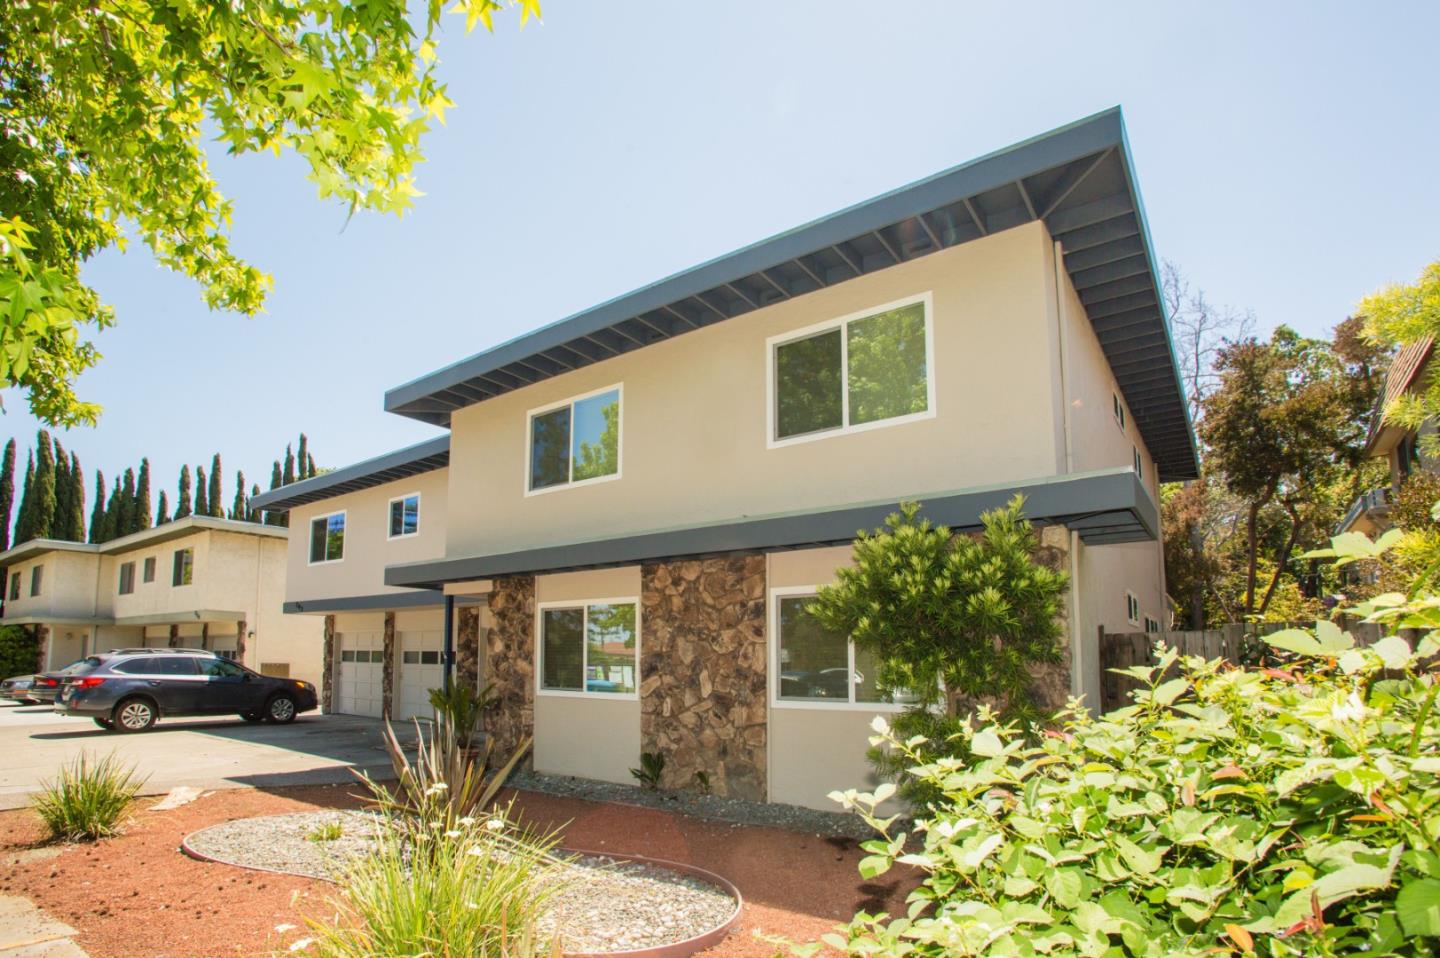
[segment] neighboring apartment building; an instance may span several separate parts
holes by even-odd
[[[282,614],[288,530],[284,528],[210,517],[190,516],[101,544],[38,539],[21,543],[0,555],[7,579],[3,623],[31,627],[39,639],[39,670],[58,669],[92,652],[121,647],[189,647],[210,649],[266,674],[287,675],[319,683],[323,675],[321,627],[314,619]]]
[[[1391,498],[1414,471],[1435,471],[1435,464],[1424,460],[1421,453],[1422,437],[1434,433],[1436,424],[1428,420],[1419,430],[1405,428],[1385,421],[1382,415],[1397,398],[1423,391],[1429,374],[1434,341],[1428,336],[1399,349],[1387,373],[1379,411],[1372,426],[1364,453],[1369,458],[1386,458],[1389,468],[1388,485],[1360,494],[1336,528],[1337,535],[1352,530],[1374,536],[1388,529]]]
[[[1158,627],[1166,606],[1157,483],[1195,477],[1196,454],[1120,113],[1115,109],[892,192],[620,297],[388,392],[386,410],[449,429],[447,437],[258,497],[256,507],[289,510],[293,529],[286,609],[326,615],[337,709],[412,711],[405,677],[427,647],[410,633],[443,641],[450,602],[460,681],[492,684],[501,700],[486,729],[503,748],[533,733],[536,770],[626,783],[641,751],[665,754],[667,787],[694,787],[701,771],[718,794],[828,808],[827,791],[866,784],[870,718],[901,707],[845,637],[828,635],[804,614],[805,600],[847,563],[855,530],[878,527],[901,500],[920,500],[927,517],[967,531],[1018,490],[1041,531],[1042,557],[1071,574],[1063,665],[1038,677],[1042,695],[1057,706],[1072,692],[1099,704],[1098,632]],[[419,491],[418,531],[396,541],[397,503]]]

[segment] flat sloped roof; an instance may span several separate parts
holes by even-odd
[[[352,492],[448,466],[450,438],[447,434],[398,450],[253,496],[249,501],[253,508],[274,512],[284,512],[296,506]]]

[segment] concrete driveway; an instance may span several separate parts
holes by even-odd
[[[290,725],[250,724],[236,718],[179,718],[160,721],[150,732],[135,734],[105,732],[90,720],[55,715],[48,706],[20,706],[0,703],[0,808],[23,807],[42,782],[53,777],[61,765],[85,753],[101,758],[113,752],[147,778],[143,794],[162,794],[179,785],[211,789],[341,783],[356,781],[350,769],[364,769],[374,777],[391,777],[389,761],[381,745],[382,722],[373,718],[305,713]]]

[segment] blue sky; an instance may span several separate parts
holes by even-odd
[[[142,250],[99,256],[84,274],[116,308],[119,324],[99,338],[103,364],[80,380],[81,395],[106,407],[100,426],[62,436],[93,476],[151,457],[158,487],[173,489],[178,466],[225,455],[227,504],[237,466],[265,487],[272,458],[303,428],[321,465],[337,466],[435,435],[435,429],[382,412],[383,390],[697,262],[1112,105],[1122,105],[1155,246],[1215,302],[1254,310],[1263,330],[1282,322],[1319,335],[1378,284],[1410,280],[1440,254],[1434,55],[1440,4],[1269,3],[1133,4],[902,2],[882,5],[836,0],[741,5],[675,0],[547,0],[543,25],[501,19],[494,35],[464,35],[459,17],[448,17],[440,51],[455,108],[427,142],[417,207],[403,219],[362,214],[346,226],[344,209],[319,201],[294,157],[214,158],[223,189],[236,201],[234,247],[276,278],[267,313],[255,320],[208,312],[194,284],[158,269]],[[22,396],[7,390],[0,435],[34,436]]]

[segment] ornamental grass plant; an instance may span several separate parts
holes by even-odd
[[[113,754],[98,761],[87,753],[83,753],[73,762],[62,766],[57,776],[44,784],[32,801],[32,806],[55,839],[72,841],[95,840],[111,836],[119,832],[145,779],[136,776],[133,767],[122,764]]]

